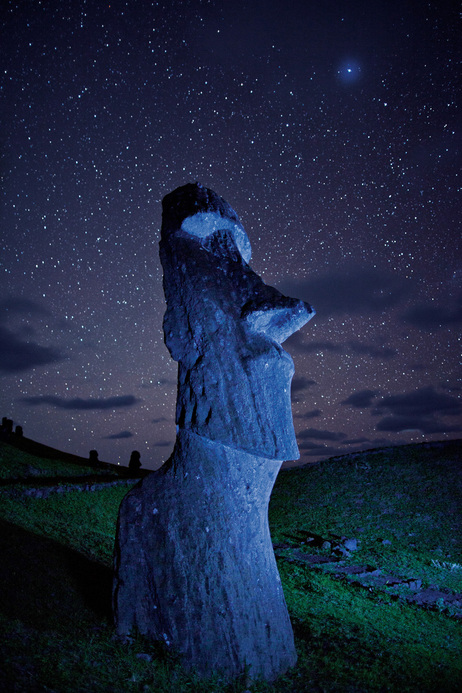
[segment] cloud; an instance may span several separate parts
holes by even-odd
[[[304,457],[307,456],[314,456],[327,458],[335,455],[341,454],[338,449],[331,446],[319,445],[312,445],[308,443],[302,443],[299,447],[302,452]]]
[[[346,313],[353,314],[360,314],[364,312],[388,310],[399,303],[409,294],[410,284],[390,273],[384,272],[376,268],[363,265],[351,265],[343,269],[327,272],[319,276],[303,280],[287,279],[277,287],[285,294],[298,297],[312,304],[317,311],[318,315],[324,317]]]
[[[369,438],[361,437],[360,438],[348,440],[343,440],[343,444],[353,445],[357,445],[371,442]]]
[[[419,431],[424,434],[441,433],[445,433],[462,431],[462,426],[449,426],[444,424],[433,418],[428,417],[426,418],[397,416],[389,416],[379,420],[375,430],[393,432],[404,432]]]
[[[338,433],[322,430],[311,428],[302,431],[296,436],[301,439],[314,438],[314,439],[334,441],[339,441],[347,437],[346,434],[338,432]]]
[[[132,395],[117,396],[106,398],[94,398],[84,399],[80,398],[66,399],[56,396],[51,396],[44,395],[40,396],[23,398],[21,400],[30,405],[39,405],[46,404],[54,406],[58,408],[72,410],[105,410],[132,406],[141,401]]]
[[[299,414],[295,415],[295,418],[306,419],[316,418],[320,416],[323,412],[319,409],[315,409],[310,411],[309,411],[304,414]]]
[[[167,421],[169,420],[165,417],[164,416],[152,419],[151,418],[151,423],[157,424],[158,423]]]
[[[299,444],[299,448],[304,457],[307,456],[328,458],[329,457],[336,457],[362,452],[366,449],[370,449],[372,444],[377,443],[390,445],[389,441],[385,439],[379,439],[372,441],[370,439],[362,437],[362,438],[347,440],[342,440],[342,447],[335,447],[332,445],[328,445],[313,443],[310,441],[305,441]],[[350,446],[354,446],[352,449]]]
[[[441,382],[440,384],[441,388],[450,392],[462,392],[462,386],[457,384],[453,384],[445,382]]]
[[[316,384],[316,381],[306,378],[303,376],[295,376],[292,380],[291,389],[292,395],[306,388]]]
[[[438,393],[433,386],[427,386],[413,392],[384,397],[376,406],[372,414],[384,416],[376,425],[376,430],[383,431],[399,432],[415,430],[419,430],[425,434],[449,432],[456,432],[462,430],[460,424],[450,425],[440,421],[437,417],[446,416],[460,416],[462,412],[462,401],[445,393]]]
[[[409,308],[402,316],[403,321],[420,329],[431,331],[462,323],[462,293],[453,306],[443,305],[436,305],[433,303],[423,303],[417,304]]]
[[[105,439],[127,439],[133,437],[132,433],[128,431],[121,431],[121,432],[107,436],[105,436]]]
[[[304,442],[298,444],[299,449],[305,451],[314,450],[318,451],[321,450],[321,451],[325,449],[327,447],[324,445],[319,443],[315,443],[308,441],[304,441]]]
[[[347,398],[340,403],[343,405],[350,405],[356,408],[363,409],[370,407],[373,399],[377,396],[378,392],[368,389],[355,392]]]
[[[342,441],[342,447],[335,448],[337,447],[322,445],[315,445],[308,442],[302,443],[299,447],[304,457],[307,456],[328,458],[329,457],[340,457],[346,455],[352,455],[356,453],[361,453],[367,450],[372,449],[372,445],[377,446],[379,445],[389,447],[392,445],[389,440],[384,438],[372,440],[365,438],[360,438],[356,440],[346,440]],[[343,447],[346,445],[355,447],[348,447]]]
[[[42,346],[32,341],[26,341],[6,328],[0,326],[0,371],[4,373],[15,373],[58,362],[65,358],[59,351],[52,347]]]
[[[438,393],[433,386],[428,386],[412,392],[384,397],[381,401],[377,403],[376,409],[379,414],[386,411],[393,415],[408,416],[429,416],[437,414],[443,415],[456,416],[462,413],[462,401],[445,393]]]
[[[395,445],[387,438],[373,438],[371,442],[373,443],[374,447],[381,446],[389,447]]]
[[[48,346],[44,346],[33,340],[36,330],[29,324],[31,319],[51,315],[50,311],[35,301],[21,297],[9,296],[0,302],[0,372],[8,374],[16,373],[62,361],[66,358],[58,349]],[[12,322],[20,325],[19,329],[12,330]],[[26,320],[23,316],[28,316]]]
[[[172,446],[173,448],[173,442],[171,441],[165,440],[161,440],[154,443],[152,444],[154,448],[155,447],[168,447]]]
[[[341,352],[343,347],[330,341],[324,340],[326,341],[317,341],[311,342],[304,344],[304,351],[308,353],[320,353],[325,351],[336,352]]]

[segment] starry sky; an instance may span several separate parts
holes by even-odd
[[[143,467],[157,469],[173,450],[177,366],[163,343],[162,320],[165,307],[158,250],[162,197],[177,187],[196,180],[223,196],[238,213],[252,244],[251,266],[268,283],[315,306],[318,315],[285,343],[297,367],[292,387],[294,422],[303,463],[373,447],[462,437],[460,330],[462,319],[460,103],[461,21],[456,2],[405,1],[197,0],[146,2],[111,0],[10,0],[1,6],[1,103],[0,412],[23,426],[25,436],[84,457],[95,448],[101,460],[128,465],[131,450],[140,450]]]

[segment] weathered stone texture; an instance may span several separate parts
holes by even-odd
[[[167,463],[132,490],[121,504],[115,553],[114,614],[119,635],[127,635],[133,627],[154,639],[160,639],[183,656],[183,662],[204,675],[218,670],[235,677],[250,666],[250,675],[273,679],[296,661],[292,632],[270,538],[267,516],[269,497],[282,460],[298,458],[290,404],[290,386],[294,364],[280,344],[315,314],[306,303],[286,297],[264,284],[247,263],[250,258],[250,243],[233,209],[216,194],[195,183],[176,190],[165,198],[160,250],[167,307],[164,322],[165,341],[173,358],[179,362],[176,417],[178,433],[174,452]]]
[[[246,664],[251,667],[251,674],[271,679],[296,662],[292,633],[268,529],[267,510],[270,493],[279,468],[279,463],[244,453],[185,431],[180,431],[173,456],[164,468],[148,476],[138,490],[128,494],[123,507],[123,520],[119,525],[117,567],[118,580],[115,594],[116,616],[119,633],[126,634],[134,626],[141,632],[172,647],[183,655],[183,661],[205,674],[218,669],[233,677],[242,673]]]

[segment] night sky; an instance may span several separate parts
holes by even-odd
[[[156,468],[170,455],[175,436],[174,413],[177,367],[163,343],[162,320],[165,307],[158,250],[162,197],[177,187],[196,180],[223,196],[238,213],[252,244],[251,266],[268,283],[315,306],[318,315],[284,344],[294,358],[293,411],[302,464],[348,452],[382,446],[462,437],[460,346],[462,295],[460,173],[460,18],[456,2],[262,0],[161,2],[60,0],[2,2],[1,62],[1,223],[0,414],[23,426],[26,437],[86,457],[93,448],[104,461],[128,464],[131,450],[140,450],[143,467]]]

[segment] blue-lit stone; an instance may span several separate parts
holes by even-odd
[[[290,385],[294,369],[292,359],[279,345],[315,314],[309,305],[267,286],[247,264],[251,246],[234,210],[214,192],[194,183],[176,190],[164,199],[162,235],[160,248],[167,308],[164,320],[165,342],[172,356],[179,363],[176,417],[178,432],[174,453],[163,467],[146,478],[125,497],[120,509],[115,556],[114,611],[118,633],[124,637],[134,628],[181,654],[184,665],[205,675],[218,671],[235,678],[249,668],[250,676],[273,680],[296,662],[292,630],[271,543],[267,519],[269,498],[282,460],[299,458],[290,405]]]

